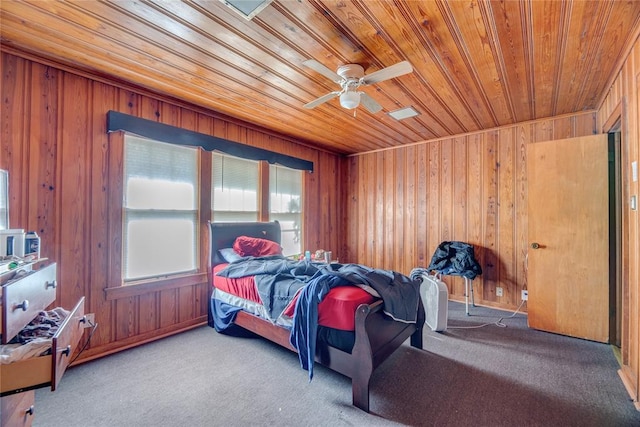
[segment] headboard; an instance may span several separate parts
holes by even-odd
[[[210,251],[209,255],[210,267],[225,262],[218,251],[220,249],[233,247],[235,239],[240,236],[247,236],[267,239],[281,244],[281,230],[279,222],[275,221],[273,222],[209,222],[209,231]]]

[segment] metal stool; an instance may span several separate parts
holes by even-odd
[[[427,269],[429,271],[435,271],[437,275],[463,276],[465,281],[465,302],[466,314],[469,315],[469,295],[471,295],[471,304],[475,307],[473,292],[473,279],[478,275],[482,274],[482,270],[479,264],[475,258],[473,245],[464,242],[456,241],[443,241],[437,248]]]

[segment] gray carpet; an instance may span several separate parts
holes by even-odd
[[[471,308],[471,316],[464,315],[464,304],[449,302],[449,329],[444,333],[425,331],[425,351],[414,349],[406,343],[375,372],[371,382],[371,415],[352,407],[350,379],[316,365],[314,379],[309,384],[306,371],[300,369],[297,355],[262,339],[228,337],[204,327],[68,369],[56,393],[43,388],[36,392],[36,414],[34,426],[345,426],[617,426],[640,426],[640,412],[636,411],[617,374],[618,365],[611,348],[607,345],[532,330],[526,327],[526,316],[479,307]],[[486,327],[463,329],[484,324],[491,323]]]

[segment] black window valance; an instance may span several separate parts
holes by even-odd
[[[110,110],[107,114],[107,132],[123,131],[159,141],[181,145],[200,147],[208,151],[219,151],[234,156],[257,161],[266,161],[271,164],[277,164],[299,170],[305,170],[313,172],[313,162],[286,155],[220,138],[141,118]]]

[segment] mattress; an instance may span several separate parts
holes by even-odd
[[[332,288],[318,306],[318,324],[323,327],[345,331],[353,331],[355,327],[355,313],[359,305],[373,303],[377,298],[359,287],[355,286],[337,286]],[[237,305],[241,304],[243,308],[252,313],[260,315],[260,309],[255,305],[260,305],[261,301],[255,283],[254,277],[250,276],[238,278],[228,278],[216,275],[217,272],[225,268],[227,264],[219,264],[213,268],[213,285],[215,289],[214,296],[222,297],[226,302]],[[294,313],[296,298],[284,311],[279,322],[284,326],[289,326]],[[237,297],[234,300],[231,296]]]

